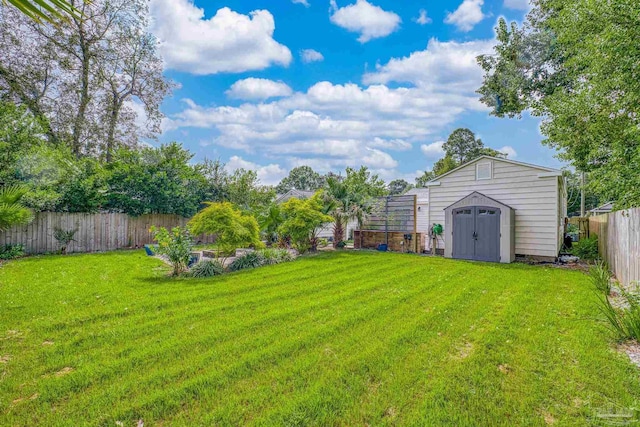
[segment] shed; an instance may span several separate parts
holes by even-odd
[[[489,251],[495,251],[492,245],[499,243],[500,262],[511,262],[516,254],[546,260],[555,260],[562,246],[567,208],[565,180],[560,170],[516,161],[488,156],[482,156],[433,179],[425,185],[429,188],[429,223],[444,224],[443,239],[445,257],[470,259],[469,252],[473,242],[455,240],[464,238],[473,241],[475,253],[471,259],[496,259]],[[486,222],[490,222],[494,233],[493,240],[485,246],[484,242],[476,243],[476,237],[481,238],[475,225],[479,222],[484,227]],[[472,221],[474,229],[459,234],[455,232],[471,226]],[[454,219],[457,211],[462,213],[459,222]],[[492,215],[499,216],[499,221],[485,218]],[[447,212],[452,215],[447,221]],[[466,248],[460,253],[459,248]]]
[[[513,262],[515,258],[515,210],[509,206],[495,200],[476,191],[456,202],[445,209],[445,229],[453,231],[445,234],[445,257],[492,262]]]

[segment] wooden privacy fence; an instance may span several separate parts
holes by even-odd
[[[77,230],[74,236],[75,241],[71,242],[67,248],[67,252],[93,252],[106,251],[127,248],[136,248],[154,242],[149,231],[151,226],[171,228],[186,225],[189,219],[177,215],[153,214],[134,217],[119,213],[99,213],[95,214],[41,212],[36,214],[34,220],[26,226],[16,226],[4,232],[0,232],[0,245],[11,244],[23,244],[26,252],[31,254],[53,252],[57,251],[60,247],[54,236],[54,229],[59,228],[66,231]],[[212,243],[215,239],[210,236],[200,236],[195,240],[205,243]]]
[[[589,218],[589,231],[591,235],[596,234],[598,238],[599,253],[608,264],[619,281],[623,284],[627,285],[640,282],[640,208],[635,208],[592,217]]]

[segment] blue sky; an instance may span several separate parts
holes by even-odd
[[[151,0],[152,30],[160,40],[167,76],[180,85],[162,107],[166,116],[159,142],[180,141],[196,154],[196,159],[219,158],[231,169],[242,167],[255,169],[265,184],[275,184],[293,167],[306,163],[321,172],[344,170],[346,166],[366,165],[385,179],[404,178],[410,181],[442,156],[441,145],[451,131],[461,126],[471,128],[490,147],[506,151],[513,159],[555,167],[561,166],[553,150],[542,146],[538,120],[528,117],[518,120],[492,118],[475,93],[483,75],[474,59],[477,54],[491,52],[494,26],[499,15],[520,22],[527,10],[527,0],[392,1],[388,0],[233,0],[223,1]]]

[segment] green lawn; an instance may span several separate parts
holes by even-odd
[[[139,251],[91,255],[34,257],[12,262],[0,268],[0,425],[133,425],[142,418],[146,426],[201,425],[430,425],[468,426],[491,425],[586,425],[600,407],[632,407],[640,396],[639,372],[624,356],[615,352],[594,305],[595,297],[583,273],[540,267],[472,263],[396,254],[344,252],[326,253],[283,264],[206,280],[165,278],[166,267]]]

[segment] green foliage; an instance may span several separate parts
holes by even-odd
[[[613,0],[609,1],[579,0],[571,2],[571,8],[562,0],[536,0],[522,28],[515,23],[509,25],[501,18],[496,29],[497,43],[493,54],[480,56],[479,62],[485,71],[484,83],[479,90],[483,102],[493,108],[493,114],[500,116],[518,116],[526,110],[544,119],[540,130],[546,138],[543,142],[558,150],[560,159],[569,161],[577,170],[590,173],[588,187],[604,200],[614,200],[616,209],[640,205],[640,129],[640,88],[637,84],[637,65],[640,61],[640,52],[637,48],[637,41],[640,37],[640,27],[636,19],[640,14],[640,2],[633,0]]]
[[[454,169],[459,166],[459,163],[454,160],[452,156],[446,155],[444,157],[438,160],[434,165],[432,170],[434,178],[444,174]]]
[[[283,178],[280,183],[276,187],[276,192],[279,194],[284,194],[293,189],[304,191],[316,191],[322,188],[325,183],[325,178],[308,166],[299,166],[299,167],[292,168],[287,177]]]
[[[248,247],[259,248],[263,246],[260,240],[258,223],[254,217],[250,214],[243,212],[229,202],[223,202],[221,203],[208,203],[208,206],[196,214],[189,223],[190,231],[196,235],[202,234],[215,235],[218,248],[224,253],[234,251],[238,248],[244,248]]]
[[[197,278],[203,278],[216,276],[224,274],[225,270],[223,264],[218,260],[202,260],[191,267],[188,272],[189,276]]]
[[[388,193],[391,195],[399,195],[403,194],[412,187],[410,183],[403,179],[397,179],[392,181],[388,185]]]
[[[65,0],[4,0],[15,7],[27,16],[35,21],[40,22],[45,21],[54,22],[55,19],[66,18],[69,16],[78,17],[82,14],[72,3]]]
[[[261,230],[266,237],[267,242],[271,244],[278,242],[278,229],[284,219],[281,210],[280,205],[272,201],[266,208],[266,210],[259,215],[258,220]]]
[[[576,256],[583,260],[591,261],[599,258],[598,245],[598,237],[595,235],[593,235],[588,238],[584,238],[577,242],[574,242],[572,246],[571,253]]]
[[[289,236],[294,246],[300,253],[304,253],[309,250],[314,250],[317,243],[317,230],[324,224],[332,221],[334,219],[323,212],[323,206],[320,193],[317,193],[309,199],[302,200],[293,198],[282,204],[282,211],[284,219],[278,230],[281,236]]]
[[[618,307],[613,306],[607,295],[601,295],[599,300],[600,302],[599,307],[606,319],[609,328],[615,335],[617,339],[621,341],[628,340],[640,340],[640,295],[621,290],[621,296],[624,302],[622,306]]]
[[[193,155],[179,144],[174,142],[157,148],[148,147],[138,150],[122,149],[116,152],[113,162],[107,165],[108,175],[107,182],[108,190],[106,207],[111,210],[127,213],[135,216],[152,213],[174,214],[189,217],[196,213],[200,206],[206,181],[196,167],[190,164]]]
[[[264,265],[271,265],[278,264],[295,260],[295,256],[289,251],[285,249],[268,248],[258,251],[264,260]]]
[[[6,186],[0,189],[0,231],[4,231],[15,225],[21,225],[29,223],[33,218],[33,214],[31,210],[25,207],[22,203],[22,199],[27,192],[27,190],[24,186],[18,185],[14,185],[10,186]]]
[[[418,188],[422,188],[426,186],[426,183],[430,181],[436,177],[435,173],[432,171],[425,171],[422,175],[416,178],[415,179],[415,186]]]
[[[68,245],[73,241],[75,241],[74,237],[78,230],[79,229],[68,230],[64,230],[58,227],[54,227],[54,237],[60,246],[60,253],[65,255]]]
[[[265,265],[266,260],[262,253],[257,251],[251,251],[235,259],[229,266],[229,271],[235,272],[240,270],[257,268]]]
[[[23,256],[25,253],[23,245],[19,244],[6,244],[0,248],[0,260],[9,260],[17,258]]]
[[[596,289],[605,295],[609,295],[611,291],[611,280],[612,276],[609,269],[604,261],[599,261],[590,267],[589,272],[589,276],[592,283]]]
[[[187,271],[187,268],[193,246],[192,238],[189,232],[186,228],[176,227],[169,231],[165,227],[158,228],[154,226],[150,229],[154,239],[158,244],[156,251],[157,254],[165,256],[173,268],[172,272],[173,276],[177,276]]]
[[[451,133],[443,146],[445,152],[447,157],[451,157],[458,164],[462,164],[471,160],[479,156],[484,145],[480,139],[476,139],[475,134],[470,130],[466,128],[458,128]]]

